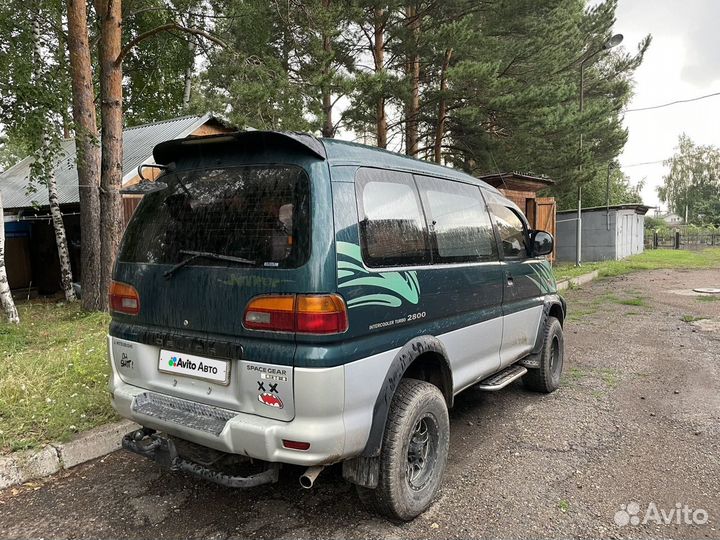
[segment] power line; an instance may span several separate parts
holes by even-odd
[[[716,92],[709,94],[700,96],[693,98],[681,100],[678,100],[658,105],[646,107],[631,109],[627,109],[623,111],[623,113],[644,111],[657,109],[667,107],[678,104],[693,102],[713,97],[720,95],[720,92]]]
[[[619,168],[625,168],[641,166],[648,165],[663,163],[668,160],[658,160],[654,161],[650,161],[646,162],[636,163],[625,165],[620,165]]]

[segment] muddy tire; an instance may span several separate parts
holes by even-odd
[[[523,383],[526,388],[533,391],[545,393],[550,393],[559,388],[564,359],[564,340],[562,326],[557,318],[549,316],[546,321],[543,338],[543,345],[540,354],[540,366],[529,370],[527,374],[523,376]]]
[[[413,379],[402,379],[392,401],[383,437],[379,471],[379,480],[377,489],[370,489],[358,486],[358,495],[368,509],[394,520],[409,521],[425,511],[432,503],[441,485],[447,462],[449,443],[449,419],[445,398],[437,387],[429,383]]]

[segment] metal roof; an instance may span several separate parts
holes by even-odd
[[[625,203],[623,204],[617,204],[608,206],[588,207],[582,209],[582,212],[594,212],[610,210],[632,210],[639,214],[643,215],[647,213],[648,210],[654,207],[636,203]],[[572,214],[577,213],[577,209],[571,209],[567,210],[557,211],[558,215]]]
[[[181,117],[159,122],[127,128],[123,131],[123,183],[135,176],[137,167],[144,162],[152,162],[152,151],[155,145],[167,140],[186,137],[213,118],[210,114]],[[0,188],[5,209],[24,208],[34,206],[49,206],[47,191],[43,185],[37,185],[37,192],[27,193],[31,165],[35,158],[29,156],[0,174]],[[66,139],[61,144],[61,154],[56,163],[55,172],[60,204],[79,203],[78,182],[76,164],[76,151],[74,139]]]
[[[516,172],[508,172],[506,173],[489,174],[478,177],[482,180],[499,189],[504,189],[520,191],[529,191],[536,192],[544,188],[554,185],[554,181],[548,178],[534,176]]]

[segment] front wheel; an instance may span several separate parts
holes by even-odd
[[[540,364],[538,368],[529,369],[528,373],[523,376],[523,383],[529,390],[546,393],[550,393],[559,388],[564,359],[564,337],[561,323],[557,318],[549,316],[546,321],[543,338],[543,345],[540,354]]]
[[[392,401],[383,437],[378,487],[372,490],[358,486],[359,497],[374,510],[390,518],[405,521],[411,520],[423,512],[430,506],[440,487],[446,466],[449,446],[449,420],[446,402],[440,390],[430,383],[413,379],[402,379]]]

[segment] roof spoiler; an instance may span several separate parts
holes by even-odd
[[[283,132],[251,130],[196,137],[191,136],[184,138],[167,141],[154,146],[153,156],[156,163],[166,165],[175,161],[180,157],[222,147],[227,146],[229,151],[238,146],[250,146],[258,148],[288,146],[305,152],[322,159],[328,159],[323,143],[318,139],[310,134],[298,132]]]

